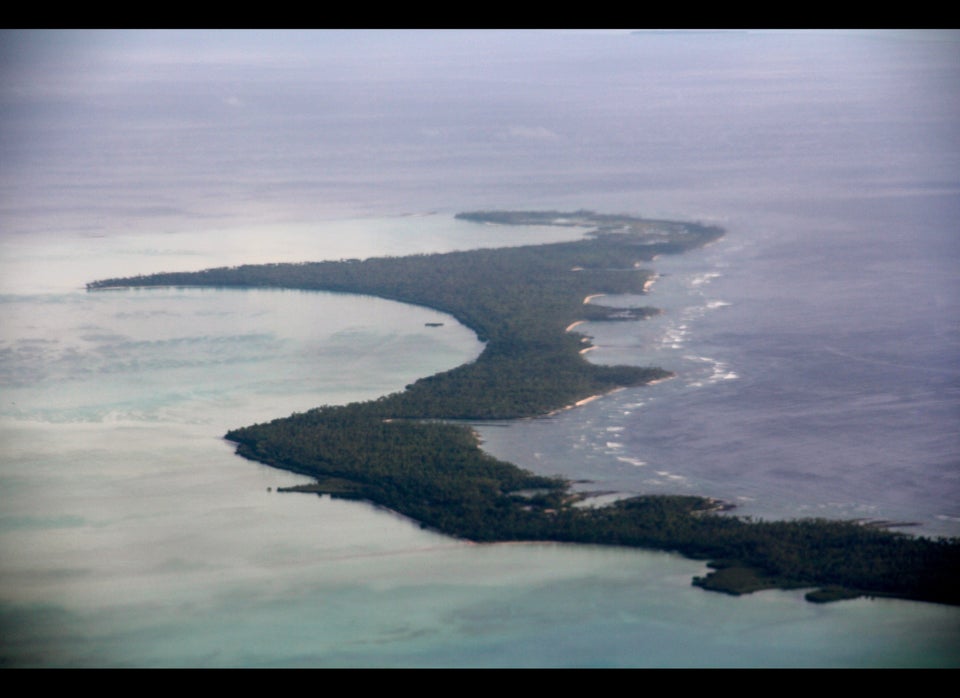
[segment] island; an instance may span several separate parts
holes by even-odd
[[[398,392],[365,402],[320,407],[265,423],[234,429],[225,434],[242,457],[312,477],[316,483],[294,489],[368,502],[394,510],[437,532],[477,542],[544,541],[626,546],[669,551],[707,562],[712,571],[692,583],[704,589],[736,594],[771,588],[812,588],[805,598],[817,603],[869,595],[960,605],[960,539],[917,537],[856,521],[813,519],[782,521],[754,520],[729,513],[731,508],[707,496],[647,495],[625,497],[604,506],[588,505],[564,478],[535,474],[485,454],[470,422],[538,417],[579,404],[617,389],[648,384],[673,375],[660,367],[594,365],[583,357],[591,340],[575,330],[581,321],[636,321],[659,312],[650,307],[613,308],[592,301],[603,294],[644,294],[655,274],[645,266],[661,254],[677,254],[718,240],[725,232],[717,226],[579,211],[479,211],[456,215],[479,225],[552,225],[583,229],[582,238],[569,242],[395,257],[227,267],[194,272],[171,272],[90,282],[88,289],[164,286],[307,289],[371,295],[428,307],[447,313],[475,332],[485,346],[476,361],[418,380]]]

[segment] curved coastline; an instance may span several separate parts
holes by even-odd
[[[251,265],[186,273],[169,273],[92,282],[88,290],[170,285],[297,288],[368,294],[430,307],[451,314],[487,344],[476,361],[414,382],[404,390],[366,403],[322,407],[271,422],[233,430],[226,435],[243,457],[317,478],[315,491],[385,506],[440,532],[477,542],[542,540],[634,546],[672,551],[711,562],[714,572],[693,582],[705,589],[737,594],[765,588],[815,587],[808,600],[825,601],[869,594],[960,604],[954,581],[960,568],[960,542],[920,539],[847,521],[754,522],[719,514],[716,501],[705,497],[669,496],[632,497],[602,507],[582,508],[564,480],[536,475],[483,453],[473,429],[448,420],[498,420],[540,416],[590,401],[613,390],[656,382],[674,375],[661,369],[590,364],[582,355],[592,347],[588,337],[573,331],[581,321],[640,319],[658,311],[651,308],[613,309],[589,301],[609,293],[644,294],[656,276],[639,266],[663,253],[678,253],[716,241],[724,232],[711,226],[582,212],[548,212],[481,212],[458,214],[459,218],[484,223],[590,226],[584,241],[409,257],[296,264]]]

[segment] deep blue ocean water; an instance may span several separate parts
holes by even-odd
[[[237,264],[393,255],[569,239],[576,230],[477,226],[452,219],[456,211],[481,208],[590,209],[715,222],[727,237],[704,249],[651,263],[660,276],[647,297],[599,298],[594,302],[655,305],[665,312],[645,322],[580,325],[595,341],[591,361],[661,365],[678,375],[657,385],[621,391],[549,418],[479,426],[488,451],[532,469],[590,481],[585,490],[704,494],[737,504],[737,513],[768,518],[819,516],[894,521],[921,535],[960,535],[960,249],[958,39],[956,32],[744,32],[653,34],[577,32],[298,33],[4,32],[0,186],[0,661],[7,666],[952,666],[960,665],[960,614],[952,607],[866,599],[817,607],[798,592],[765,592],[735,599],[690,587],[703,564],[662,553],[557,545],[476,546],[426,532],[403,518],[367,505],[273,491],[303,478],[238,459],[221,436],[227,429],[322,405],[370,399],[475,357],[482,347],[469,331],[435,311],[364,297],[277,291],[164,290],[85,293],[84,282],[111,276]]]

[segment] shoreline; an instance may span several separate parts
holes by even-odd
[[[555,416],[562,413],[588,404],[600,399],[628,389],[632,387],[640,388],[650,386],[673,377],[672,374],[670,377],[657,379],[635,386],[622,386],[616,387],[604,392],[595,394],[579,400],[575,402],[556,409],[542,415],[532,416],[524,419],[537,419]]]

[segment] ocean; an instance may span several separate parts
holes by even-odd
[[[221,436],[226,430],[319,406],[371,399],[475,358],[483,347],[470,331],[439,312],[363,296],[268,290],[160,289],[87,293],[83,284],[99,278],[227,265],[411,254],[572,239],[581,232],[565,228],[480,226],[453,218],[461,209],[585,209],[722,224],[728,234],[707,248],[651,262],[659,277],[645,297],[598,297],[594,302],[654,305],[664,313],[643,322],[581,324],[596,345],[590,361],[663,366],[677,377],[653,386],[624,390],[547,418],[476,425],[488,452],[538,472],[568,476],[595,492],[700,494],[736,504],[735,514],[764,518],[826,517],[886,521],[915,536],[960,536],[960,221],[958,32],[4,32],[0,127],[0,666],[35,667],[955,667],[960,665],[960,610],[882,598],[809,605],[800,590],[729,597],[690,586],[705,565],[667,553],[559,544],[475,545],[422,530],[412,521],[366,504],[275,491],[306,479],[238,458]]]

